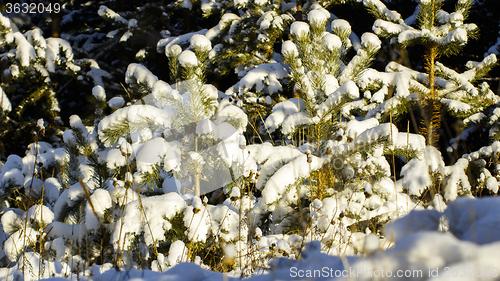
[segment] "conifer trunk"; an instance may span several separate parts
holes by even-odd
[[[60,38],[61,34],[61,30],[60,32],[61,26],[61,12],[57,13],[54,10],[54,6],[57,2],[59,5],[59,0],[51,0],[50,2],[52,10],[51,14],[52,24],[52,37],[56,38]]]
[[[302,10],[303,0],[297,0],[297,9],[296,20],[298,21],[302,21]]]
[[[195,172],[195,196],[200,197],[200,180],[201,172],[200,168],[202,167],[196,167]],[[198,138],[196,135],[195,140],[195,152],[198,153]],[[196,165],[198,166],[199,164],[197,163]]]
[[[435,87],[435,61],[438,56],[438,47],[435,45],[431,45],[426,55],[427,61],[427,67],[429,79],[429,89],[430,91],[428,96],[424,97],[424,101],[423,105],[424,107],[425,129],[426,142],[428,146],[429,145],[434,146],[438,138],[439,138],[437,130],[439,129],[440,121],[440,105],[437,99],[437,91]]]
[[[423,102],[424,118],[425,126],[424,130],[427,145],[434,146],[439,138],[438,130],[440,126],[440,103],[438,100],[438,94],[435,85],[435,62],[439,55],[439,50],[437,44],[432,44],[427,48],[426,59],[426,66],[428,74],[429,80],[429,89],[430,91],[428,95],[424,97]],[[431,15],[431,24],[434,26],[436,5],[435,0],[431,1],[433,9]]]

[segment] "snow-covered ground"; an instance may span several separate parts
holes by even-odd
[[[322,252],[320,241],[310,242],[301,254],[300,261],[283,257],[272,260],[266,272],[249,277],[248,280],[258,281],[273,280],[307,280],[328,279],[351,280],[385,280],[394,278],[408,280],[498,280],[499,273],[500,230],[499,226],[500,198],[475,199],[467,198],[459,198],[453,202],[442,212],[431,210],[412,211],[410,214],[387,225],[385,235],[390,238],[390,249],[387,244],[381,244],[376,235],[368,235],[364,241],[364,256],[328,255]],[[66,265],[57,262],[46,264],[42,276],[48,277],[53,274],[58,277],[50,280],[147,280],[195,281],[210,280],[238,280],[242,271],[232,271],[228,273],[213,272],[193,263],[182,262],[161,272],[158,268],[154,271],[122,268],[118,271],[109,264],[92,267],[80,276],[71,273]],[[16,280],[23,277],[21,268],[13,267],[0,269],[1,280]],[[38,271],[38,255],[33,253],[26,256],[32,263],[34,273]],[[28,273],[26,279],[32,279]]]

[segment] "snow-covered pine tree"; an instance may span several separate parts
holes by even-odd
[[[210,181],[216,171],[227,171],[240,165],[242,160],[240,145],[246,145],[241,134],[246,128],[246,116],[241,110],[225,101],[218,102],[219,91],[213,86],[204,84],[204,70],[211,47],[210,41],[202,34],[191,37],[191,50],[180,51],[179,45],[174,45],[168,53],[171,59],[177,59],[179,63],[173,64],[172,73],[179,73],[182,81],[171,86],[160,80],[140,64],[131,64],[128,69],[126,81],[132,86],[139,87],[151,93],[138,104],[120,109],[102,120],[99,125],[99,134],[106,146],[114,146],[121,137],[126,136],[133,143],[145,143],[137,153],[136,159],[139,176],[148,172],[153,164],[160,164],[165,172],[173,172],[179,186],[163,177],[171,186],[164,185],[165,189],[173,191],[177,190],[184,193],[189,191],[197,196],[224,186],[232,178],[219,177],[219,181]],[[163,158],[166,154],[168,159],[164,162]]]
[[[40,29],[34,29],[23,33],[7,18],[0,14],[0,52],[4,63],[1,69],[2,81],[0,85],[2,89],[2,120],[3,125],[0,134],[3,149],[9,148],[14,153],[20,153],[28,144],[31,140],[31,133],[36,130],[36,121],[41,118],[48,122],[45,134],[52,136],[58,134],[60,109],[56,92],[64,85],[56,85],[55,81],[63,83],[63,80],[59,81],[58,76],[66,75],[66,79],[73,77],[80,68],[74,62],[71,46],[64,40],[57,38],[44,39]],[[4,150],[0,150],[0,157],[6,157]],[[8,141],[12,139],[21,139],[15,142]]]
[[[76,58],[70,43],[62,38],[45,38],[39,28],[34,28],[21,33],[22,29],[18,27],[8,18],[1,15],[0,45],[3,61],[2,68],[2,104],[4,104],[2,112],[4,125],[1,130],[2,142],[8,143],[12,153],[21,153],[31,140],[30,134],[35,130],[37,120],[41,118],[46,122],[46,138],[53,142],[58,140],[56,136],[60,137],[64,123],[62,117],[70,116],[68,111],[78,108],[78,112],[84,112],[92,108],[85,103],[79,102],[80,94],[77,90],[90,89],[94,85],[103,85],[103,77],[110,76],[107,72],[100,70],[98,64],[94,60]],[[14,143],[9,143],[8,139],[21,138]],[[90,84],[85,82],[85,76],[92,80]],[[4,156],[0,150],[0,155]]]
[[[497,61],[494,55],[487,56],[482,62],[470,62],[466,65],[467,71],[460,73],[445,66],[437,60],[442,56],[451,56],[458,53],[467,43],[470,38],[477,38],[477,25],[469,23],[464,23],[468,16],[473,1],[461,0],[457,2],[454,12],[449,13],[441,9],[444,2],[439,0],[419,1],[418,12],[415,23],[416,27],[412,26],[413,22],[405,23],[398,12],[389,10],[380,0],[371,0],[363,2],[377,19],[373,26],[373,31],[380,36],[390,38],[392,43],[406,48],[416,44],[424,45],[425,51],[424,57],[426,73],[413,70],[394,62],[387,65],[385,74],[370,70],[361,80],[361,87],[370,91],[366,98],[379,105],[367,113],[368,117],[375,116],[386,120],[387,115],[399,116],[410,108],[416,105],[422,119],[420,130],[426,137],[427,145],[437,145],[441,120],[441,108],[443,104],[453,116],[465,119],[484,110],[498,101],[487,83],[473,85],[494,67]],[[374,82],[378,83],[379,87],[371,88]],[[394,92],[393,97],[389,95]]]
[[[254,67],[264,63],[271,63],[274,59],[274,43],[281,41],[283,32],[293,19],[293,6],[281,1],[271,3],[267,1],[255,1],[253,4],[246,1],[237,2],[219,1],[212,1],[202,4],[202,9],[205,16],[213,14],[221,14],[221,20],[217,26],[209,30],[206,35],[213,40],[218,52],[216,60],[218,72],[222,75],[229,73],[236,68],[238,73],[249,67]],[[239,13],[231,13],[230,10],[235,10]],[[246,44],[240,44],[237,42],[246,42]]]
[[[404,152],[413,151],[411,158],[425,150],[424,138],[417,135],[399,132],[393,124],[381,124],[374,118],[358,121],[353,110],[359,103],[359,90],[356,83],[374,58],[381,43],[376,35],[369,33],[364,34],[359,41],[355,41],[349,23],[338,18],[328,24],[330,13],[320,6],[308,13],[309,24],[297,20],[290,28],[293,41],[283,42],[282,53],[289,67],[291,83],[300,96],[275,104],[265,123],[267,130],[271,132],[280,129],[288,145],[274,146],[269,143],[250,145],[247,149],[249,153],[248,165],[256,167],[257,177],[252,180],[262,197],[249,215],[263,233],[295,233],[307,240],[318,239],[323,242],[323,250],[334,253],[355,252],[357,248],[350,239],[353,235],[361,235],[365,230],[376,231],[387,220],[410,211],[407,207],[414,204],[391,179],[392,169],[383,154],[398,150]],[[346,198],[342,212],[333,203],[336,198]],[[250,71],[239,83],[246,78],[250,81],[260,81]],[[390,208],[381,207],[386,200],[398,202]],[[260,65],[261,72],[272,73],[273,68]],[[360,214],[369,214],[368,219],[362,222],[357,219]],[[356,54],[351,57],[349,50],[355,45]],[[339,234],[333,235],[335,228]]]

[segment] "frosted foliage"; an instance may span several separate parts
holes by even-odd
[[[153,122],[156,125],[165,127],[170,127],[172,121],[171,119],[171,115],[167,112],[150,105],[136,105],[132,106],[119,109],[112,114],[104,118],[100,121],[98,126],[99,136],[104,141],[105,145],[109,146],[113,145],[107,137],[106,139],[104,131],[126,120],[129,124],[142,123],[145,121]],[[126,133],[132,133],[130,131]]]
[[[323,160],[314,156],[309,156],[312,158],[312,162],[308,164],[307,160],[308,156],[304,155],[300,155],[285,165],[269,178],[262,192],[262,199],[265,204],[270,204],[275,202],[279,198],[283,196],[289,185],[294,184],[299,179],[308,177],[311,170],[319,169],[323,165]]]
[[[177,169],[179,168],[181,155],[181,151],[177,142],[172,142],[170,143],[159,137],[148,141],[141,146],[137,151],[136,161],[137,165],[137,170],[140,172],[153,172],[152,168],[153,168],[155,164],[161,164],[165,161],[165,170]]]
[[[282,44],[282,54],[285,55],[289,55],[294,57],[298,57],[299,54],[296,46],[292,41],[288,40]]]
[[[401,170],[401,175],[405,177],[401,180],[403,188],[408,189],[410,195],[414,195],[418,196],[422,195],[425,189],[431,186],[432,182],[431,175],[435,173],[444,174],[444,163],[441,157],[441,153],[433,147],[427,146],[424,152],[422,159],[415,158],[409,161]],[[448,196],[444,195],[446,199]]]
[[[198,60],[196,56],[193,52],[189,50],[184,50],[179,56],[179,62],[181,66],[186,67],[194,67],[198,65]]]
[[[251,281],[314,279],[320,267],[339,272],[350,267],[365,270],[358,279],[372,280],[367,273],[421,270],[424,275],[409,280],[429,279],[433,269],[446,273],[443,268],[496,268],[500,262],[500,233],[497,229],[500,198],[464,199],[482,193],[499,193],[500,165],[495,163],[500,152],[500,141],[465,155],[447,167],[439,150],[426,144],[425,136],[397,130],[406,129],[398,114],[430,93],[428,74],[397,64],[400,55],[396,48],[393,57],[377,56],[382,37],[403,48],[412,43],[431,44],[441,50],[465,44],[476,25],[464,24],[464,11],[449,13],[438,10],[433,24],[440,25],[426,30],[416,30],[419,7],[405,24],[399,14],[384,7],[389,0],[355,0],[377,16],[372,33],[354,34],[349,23],[321,7],[328,2],[302,1],[308,22],[294,21],[298,1],[240,0],[179,0],[159,10],[166,17],[174,10],[198,9],[221,18],[216,26],[182,34],[181,27],[162,31],[156,47],[159,53],[167,55],[170,66],[181,67],[179,73],[172,71],[173,85],[160,80],[142,64],[132,63],[126,69],[125,80],[134,91],[132,97],[114,95],[118,88],[104,79],[112,76],[96,64],[104,57],[94,55],[95,61],[81,56],[99,53],[100,41],[118,42],[133,55],[154,58],[146,46],[130,45],[133,33],[149,33],[137,13],[155,6],[148,5],[121,15],[102,5],[97,14],[112,22],[95,37],[89,32],[74,38],[69,34],[61,35],[68,40],[43,37],[40,28],[19,33],[15,24],[29,20],[18,15],[0,16],[0,44],[7,49],[2,58],[0,109],[8,114],[24,92],[19,81],[33,74],[46,84],[52,75],[68,71],[77,81],[95,86],[88,95],[96,104],[95,121],[69,114],[69,127],[61,134],[63,142],[51,144],[40,141],[27,146],[26,156],[11,155],[0,163],[1,224],[0,229],[0,262],[7,266],[0,269],[0,280],[34,280],[53,277],[96,280],[230,280],[245,278]],[[461,117],[466,128],[448,144],[449,161],[478,129],[495,137],[500,116],[500,99],[481,76],[498,61],[493,54],[480,61],[467,63],[465,73],[435,62],[436,101]],[[235,80],[226,91],[204,82],[233,68]],[[273,53],[272,41],[289,27],[291,37],[281,45],[281,54]],[[35,117],[30,121],[39,128],[55,128],[52,120]],[[62,17],[69,24],[78,10]],[[376,59],[378,70],[367,68]],[[393,60],[382,70],[383,60]],[[388,122],[390,114],[399,122]],[[465,5],[473,0],[456,0]],[[416,112],[416,119],[422,119],[422,112]],[[71,47],[79,46],[74,57]],[[392,165],[396,156],[400,165]]]
[[[272,114],[269,115],[265,121],[266,126],[271,133],[275,131],[279,127],[287,116],[295,114],[299,112],[299,108],[301,105],[304,110],[304,105],[300,103],[298,99],[291,99],[286,101],[278,103],[274,106],[272,110]]]
[[[331,25],[333,30],[336,31],[336,30],[340,33],[345,33],[350,34],[351,32],[351,27],[349,23],[345,20],[340,19],[337,19],[333,20]]]
[[[424,152],[424,156],[427,163],[430,171],[432,172],[436,172],[443,173],[444,165],[440,151],[435,148],[435,147],[427,146]]]
[[[443,44],[457,43],[461,45],[463,45],[467,43],[467,32],[465,29],[461,28],[457,28],[446,35],[443,39]]]
[[[137,23],[138,23],[136,19],[130,19],[128,23],[128,27],[129,29],[133,29],[133,28],[137,27]]]
[[[370,48],[370,46],[372,46],[377,49],[379,49],[381,45],[381,41],[380,40],[375,34],[371,33],[364,33],[361,38],[361,41],[364,48]]]
[[[381,12],[386,19],[393,22],[398,22],[402,21],[401,16],[400,14],[395,11],[392,11],[387,8],[380,0],[363,0],[363,4],[366,5],[370,4],[371,5],[375,6],[377,10]],[[423,0],[426,1],[428,0]]]
[[[404,69],[400,72],[379,72],[373,69],[369,69],[363,73],[357,82],[363,86],[360,87],[374,83],[379,83],[381,82],[383,86],[376,92],[373,95],[370,99],[374,102],[380,103],[389,101],[384,98],[388,93],[388,87],[392,86],[396,88],[396,97],[407,97],[410,95],[409,86],[411,82],[411,76],[413,76],[413,73],[409,72]]]
[[[24,181],[24,174],[19,169],[15,168],[11,169],[7,169],[4,167],[1,174],[0,175],[0,186],[6,185],[10,184],[14,186],[19,186],[23,185]]]
[[[106,94],[104,88],[102,86],[98,85],[99,86],[95,86],[92,90],[92,93],[95,98],[99,101],[105,101],[106,99]]]
[[[107,152],[106,159],[106,166],[110,169],[114,169],[116,168],[125,166],[127,163],[125,156],[122,155],[122,152],[118,149],[112,149]]]
[[[316,24],[318,25],[323,24],[328,20],[330,15],[326,13],[322,10],[311,10],[308,14],[308,21],[312,24]]]
[[[406,29],[403,25],[397,24],[379,19],[377,19],[374,23],[372,28],[373,30],[376,34],[380,34],[384,32],[386,32],[389,34],[395,35],[400,33]]]
[[[467,191],[470,190],[470,186],[468,177],[465,172],[469,164],[468,160],[464,158],[460,158],[454,165],[450,167],[446,167],[447,173],[449,175],[445,190],[444,198],[449,201],[454,200],[458,197],[459,190],[463,190]]]
[[[283,30],[283,19],[274,11],[270,11],[265,13],[261,16],[257,22],[261,30],[266,30],[270,28],[277,28],[281,30]]]
[[[185,245],[182,241],[178,240],[178,241],[173,242],[170,247],[168,256],[167,261],[170,266],[173,266],[179,263],[179,262],[183,262],[187,261],[189,251]]]
[[[240,133],[244,132],[246,130],[246,126],[248,121],[248,118],[244,111],[238,107],[232,105],[228,105],[219,110],[219,111],[214,117],[214,122],[220,124],[224,122],[228,122],[232,123],[237,120],[237,123],[235,129]]]
[[[382,138],[387,138],[393,143],[397,142],[398,131],[395,125],[387,123],[384,123],[379,125],[372,128],[366,130],[359,134],[353,142],[349,144],[351,146],[364,145],[366,144]]]
[[[158,80],[157,76],[153,75],[147,68],[142,65],[134,63],[128,65],[127,71],[125,75],[125,81],[127,84],[131,84],[136,83],[143,84],[151,88],[153,87],[154,83]]]
[[[166,55],[169,57],[175,57],[179,56],[182,51],[182,49],[179,45],[175,44],[173,46],[172,44],[169,48],[165,48]]]
[[[248,2],[248,0],[232,0],[234,1],[234,5],[238,7],[239,6],[243,6],[247,4]]]
[[[324,85],[324,89],[326,93],[331,94],[329,93],[333,93],[339,88],[339,84],[337,79],[333,75],[327,74],[324,79],[325,80]]]
[[[23,219],[25,212],[21,213],[22,214],[17,214],[12,210],[11,210],[4,213],[1,218],[2,228],[5,233],[10,235],[17,231],[19,227],[23,224],[24,220]]]
[[[470,110],[471,108],[469,104],[454,100],[448,99],[443,98],[442,100],[441,98],[441,103],[445,104],[447,107],[456,113],[462,112],[466,112]]]
[[[309,33],[309,26],[308,24],[304,22],[297,21],[293,23],[292,24],[290,28],[290,33],[294,36],[298,37],[305,36]]]
[[[37,237],[38,232],[33,229],[29,227],[26,229],[21,229],[12,234],[5,242],[4,245],[3,250],[5,254],[10,261],[15,262],[18,256],[26,246],[33,245],[37,241]]]
[[[9,112],[12,110],[12,106],[9,99],[8,98],[5,92],[4,92],[2,87],[0,87],[0,108],[4,111]]]
[[[285,119],[282,124],[282,128],[281,132],[285,135],[291,134],[298,127],[302,125],[305,125],[314,123],[315,121],[319,121],[319,119],[317,116],[315,119],[311,118],[307,112],[299,112],[299,113],[292,115],[291,115],[286,118]]]
[[[207,208],[201,203],[201,199],[198,197],[193,197],[193,202],[192,206],[188,206],[184,214],[184,224],[188,229],[187,231],[188,239],[195,242],[202,241],[206,241],[207,237],[208,237],[211,223],[211,220]]]
[[[274,93],[282,90],[282,87],[278,79],[284,78],[287,74],[285,69],[280,64],[276,63],[272,63],[268,64],[261,64],[254,69],[250,71],[242,78],[238,84],[240,92],[246,89],[250,89],[255,86],[255,91],[260,92],[264,91],[265,87],[269,94],[273,94]]]
[[[240,17],[232,13],[224,13],[222,16],[220,21],[219,22],[219,26],[220,28],[224,28],[228,23],[235,20],[239,20],[240,18]]]
[[[52,203],[56,201],[59,196],[59,193],[62,188],[61,184],[59,182],[56,178],[50,177],[45,180],[44,185],[44,197],[47,202]]]
[[[144,240],[147,245],[151,245],[155,241],[161,241],[165,239],[164,233],[172,227],[168,220],[172,218],[177,213],[182,211],[186,208],[186,204],[179,194],[175,193],[170,193],[162,195],[148,197],[142,199],[142,208],[138,200],[127,204],[122,218],[119,219],[115,226],[111,240],[115,249],[122,248],[126,249],[131,245],[133,234],[139,235],[144,232]],[[118,241],[122,242],[119,246]],[[146,216],[149,224],[146,221]]]
[[[54,220],[54,213],[47,206],[41,205],[35,205],[31,207],[30,208],[28,212],[28,218],[32,221],[37,222],[35,223],[46,225],[50,223]]]
[[[47,66],[47,70],[51,72],[55,72],[55,66],[53,65],[61,64],[64,62],[70,62],[73,60],[73,56],[72,49],[70,43],[65,40],[58,38],[46,38],[47,50],[47,60],[46,64]],[[79,67],[70,63],[67,63],[68,68],[74,71],[80,70]],[[60,57],[62,53],[65,57]]]
[[[198,34],[196,34],[192,36],[190,42],[190,47],[193,49],[198,49],[205,52],[210,51],[212,48],[211,42],[204,35]]]
[[[23,160],[20,156],[13,154],[12,154],[8,156],[7,160],[4,164],[3,169],[2,167],[2,172],[6,172],[11,169],[13,169],[13,168],[22,170],[23,168]]]
[[[371,118],[362,121],[352,120],[347,123],[345,130],[345,134],[349,137],[353,139],[355,138],[361,133],[380,124],[376,118]]]
[[[5,17],[2,15],[0,15],[0,26],[5,27],[3,28],[10,29],[11,27],[11,26],[9,18]]]
[[[323,116],[328,113],[331,107],[337,104],[345,97],[352,99],[355,99],[359,97],[359,90],[355,83],[351,81],[347,81],[347,82],[337,89],[336,89],[330,94],[328,96],[327,100],[323,103],[318,106],[318,111],[317,116]]]
[[[25,281],[31,281],[43,279],[54,278],[64,278],[72,270],[67,263],[58,261],[49,261],[44,259],[40,257],[39,253],[31,252],[26,252],[24,255],[20,256],[18,263],[21,264],[27,264],[31,265],[30,270],[26,270],[24,278]],[[14,280],[9,278],[13,276],[5,276],[7,280]],[[74,267],[77,268],[77,266]]]
[[[330,33],[326,33],[322,38],[322,42],[324,47],[325,47],[330,51],[335,51],[339,50],[342,46],[342,42],[340,38],[336,35]]]
[[[189,44],[192,36],[196,34],[199,34],[204,35],[207,33],[207,29],[203,29],[198,31],[184,34],[176,37],[174,36],[159,40],[157,44],[157,51],[160,53],[164,53],[168,56],[170,56],[170,50],[173,46],[178,45],[179,47],[182,46]],[[174,47],[176,52],[176,54],[179,49],[176,47]],[[213,39],[210,37],[206,37],[210,40]],[[177,55],[181,53],[179,51]]]
[[[426,149],[425,142],[425,138],[421,135],[417,134],[407,133],[400,132],[397,137],[397,141],[395,145],[396,150],[397,149],[407,149],[416,150],[420,152],[422,152]]]
[[[113,20],[122,24],[128,25],[128,20],[127,20],[112,10],[107,7],[103,5],[101,5],[97,13],[98,13],[99,16],[108,18]]]
[[[204,83],[203,88],[204,93],[212,99],[215,100],[219,98],[219,92],[217,88],[213,85],[209,84],[205,84]]]
[[[87,202],[85,216],[85,224],[87,229],[97,229],[102,221],[102,217],[106,209],[109,209],[112,205],[112,200],[109,192],[103,189],[96,189],[90,197],[90,201]]]
[[[115,109],[115,110],[120,108],[124,106],[125,104],[125,100],[121,97],[112,97],[108,102],[108,106],[109,104],[110,108]]]
[[[494,177],[489,177],[487,180],[486,185],[487,189],[494,193],[497,193],[499,189],[499,185],[497,179]]]
[[[121,42],[125,42],[129,40],[128,39],[132,36],[132,32],[130,31],[126,31],[121,37],[119,41]]]
[[[467,31],[465,28],[460,27],[450,31],[443,37],[436,34],[430,33],[430,31],[425,29],[420,31],[412,29],[406,30],[398,34],[398,42],[402,44],[406,44],[410,41],[420,38],[425,38],[437,44],[442,45],[456,44],[459,46],[465,45],[468,42]]]
[[[247,225],[241,225],[241,232],[240,230],[239,217],[238,213],[231,209],[226,206],[221,205],[219,206],[211,206],[208,208],[210,211],[210,216],[212,219],[212,226],[211,230],[214,235],[218,235],[224,241],[228,242],[236,240],[238,238],[239,232],[242,236],[242,239],[246,239],[246,234],[248,230]]]
[[[87,129],[84,125],[81,119],[78,115],[72,115],[71,117],[70,115],[69,121],[70,125],[72,128],[80,130],[85,136],[89,134],[88,133]]]
[[[172,102],[171,99],[173,99],[179,102],[183,99],[180,95],[178,91],[172,89],[170,85],[165,82],[161,80],[158,80],[154,85],[152,90],[152,94],[154,101],[155,105],[160,108],[165,109],[169,108]]]
[[[211,134],[213,135],[215,130],[216,125],[210,120],[209,119],[205,119],[198,122],[196,129],[196,134],[200,135]]]
[[[20,61],[21,66],[26,67],[30,66],[30,63],[32,60],[36,60],[37,56],[35,51],[33,47],[20,32],[12,32],[6,34],[5,38],[7,42],[15,43],[17,47],[16,50],[16,58]],[[12,74],[16,77],[17,75]]]

